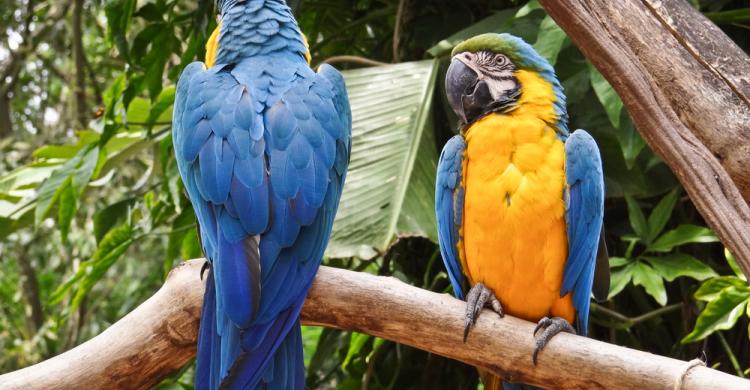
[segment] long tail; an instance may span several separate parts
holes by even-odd
[[[298,318],[295,323],[274,354],[272,359],[264,370],[262,381],[264,385],[263,389],[275,390],[298,389],[304,389],[305,381],[305,377],[301,328]]]
[[[253,389],[260,388],[270,390],[304,389],[304,370],[303,349],[299,319],[300,305],[284,311],[272,322],[243,332],[229,321],[216,321],[216,298],[213,274],[209,272],[202,311],[198,345],[195,389]],[[225,361],[233,362],[228,369]],[[218,324],[228,324],[219,328]]]
[[[501,378],[486,371],[479,369],[480,376],[484,385],[485,390],[544,390],[537,387],[523,384],[503,382],[502,378]]]
[[[216,382],[218,376],[218,358],[214,359],[214,357],[219,355],[220,341],[216,328],[216,299],[213,272],[209,270],[205,290],[199,331],[197,351],[196,373],[195,386],[196,389],[215,389],[219,386]]]
[[[299,319],[300,306],[285,310],[272,322],[263,326],[259,326],[244,332],[241,338],[242,349],[249,352],[240,354],[222,383],[222,389],[230,389],[245,390],[252,389],[275,390],[291,390],[304,389],[304,372],[303,349]]]

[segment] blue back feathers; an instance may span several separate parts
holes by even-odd
[[[220,3],[219,7],[222,13],[222,25],[219,39],[220,43],[216,60],[218,64],[225,64],[236,63],[243,59],[257,57],[282,51],[304,57],[307,50],[302,36],[290,9],[283,0],[225,0]]]
[[[459,299],[464,299],[465,290],[468,286],[466,278],[462,272],[458,244],[460,240],[459,231],[463,221],[463,211],[464,191],[462,181],[462,170],[463,154],[466,146],[463,136],[457,134],[447,142],[441,153],[437,173],[436,184],[435,203],[440,251],[447,270],[449,278],[453,287],[454,295]]]
[[[207,70],[202,63],[189,64],[178,81],[173,123],[173,139],[178,167],[197,217],[204,251],[212,265],[206,292],[200,331],[196,388],[214,389],[219,387],[251,389],[261,386],[271,389],[301,389],[304,385],[301,338],[298,319],[302,304],[322,258],[340,197],[351,147],[351,114],[343,78],[334,68],[324,65],[318,73],[311,70],[304,59],[304,42],[288,7],[280,0],[226,0],[219,4],[224,15],[216,65]]]
[[[572,133],[565,142],[566,162],[566,179],[568,187],[566,202],[566,223],[568,239],[568,257],[565,265],[561,295],[572,292],[574,306],[577,312],[578,332],[583,335],[587,335],[591,292],[594,279],[597,252],[602,229],[604,192],[603,174],[601,160],[598,148],[594,140],[587,132],[579,129]]]

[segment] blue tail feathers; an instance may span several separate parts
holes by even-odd
[[[195,386],[196,389],[212,389],[218,386],[211,380],[218,376],[212,375],[213,371],[213,362],[219,360],[213,358],[215,347],[217,350],[220,342],[216,329],[216,323],[215,319],[216,311],[216,298],[213,274],[210,270],[207,278],[198,339]]]
[[[202,313],[199,337],[195,389],[256,389],[273,390],[304,389],[304,371],[303,348],[299,318],[302,302],[282,312],[275,320],[265,324],[260,324],[243,331],[231,322],[225,315],[216,311],[216,291],[213,273],[209,272]],[[264,335],[259,340],[257,335]]]

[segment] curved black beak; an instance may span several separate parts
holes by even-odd
[[[493,99],[488,86],[485,81],[480,80],[478,73],[468,66],[458,58],[454,58],[449,67],[446,76],[446,91],[449,103],[463,125],[471,122],[486,112]]]
[[[475,71],[456,58],[454,58],[451,62],[446,74],[446,90],[448,101],[453,110],[458,116],[462,123],[468,123],[463,104],[463,98],[467,92],[471,93],[478,80],[478,76]]]

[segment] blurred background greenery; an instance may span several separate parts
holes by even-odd
[[[509,31],[524,38],[554,63],[567,94],[572,128],[586,128],[594,135],[602,150],[606,179],[605,221],[612,271],[610,301],[593,307],[591,337],[684,360],[705,354],[710,366],[741,376],[750,374],[750,345],[748,334],[750,289],[742,273],[709,229],[664,163],[644,144],[614,91],[535,1],[491,0],[290,0],[309,42],[314,65],[328,60],[344,70],[354,111],[354,147],[350,174],[325,265],[393,276],[413,285],[439,292],[451,292],[435,241],[433,206],[434,171],[439,149],[457,128],[443,96],[443,80],[450,50],[458,41],[479,33]],[[203,57],[205,40],[215,25],[213,0],[76,0],[70,1],[0,0],[0,175],[0,372],[15,370],[60,353],[100,333],[156,291],[175,262],[201,256],[192,211],[184,197],[171,150],[170,123],[175,81],[186,64]],[[472,367],[396,343],[356,333],[304,327],[308,387],[330,389],[477,388],[477,375]],[[747,51],[750,46],[750,2],[745,0],[690,1]],[[162,383],[159,388],[192,388],[192,365]],[[368,60],[399,65],[368,66]]]

